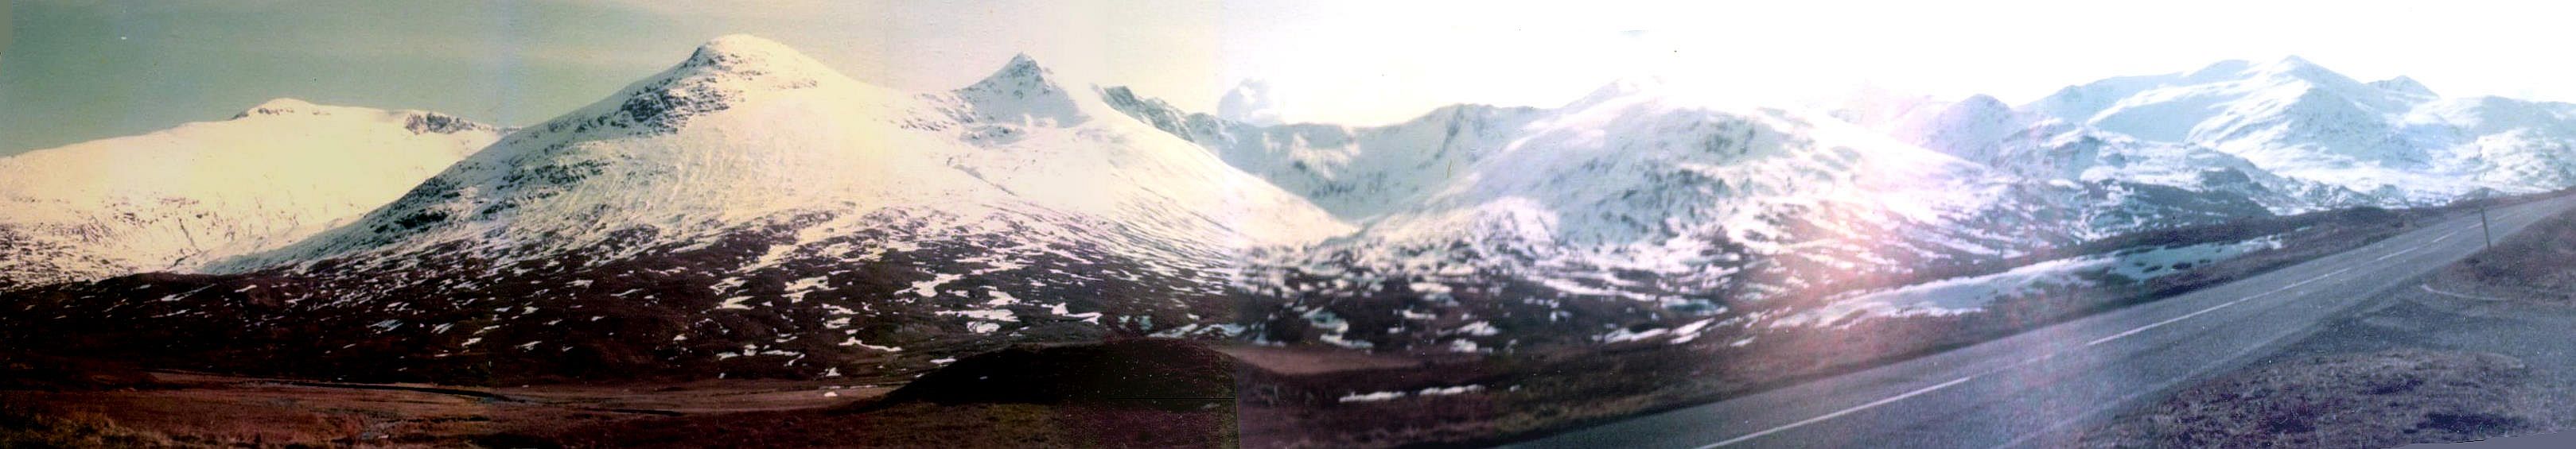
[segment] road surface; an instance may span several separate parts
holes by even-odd
[[[2207,375],[2225,372],[2278,350],[2333,318],[2393,289],[2415,288],[2413,281],[2480,250],[2483,244],[2478,216],[2474,212],[2349,251],[2159,301],[2090,316],[1959,349],[1738,398],[1619,421],[1512,445],[1519,447],[1630,447],[1655,448],[1764,447],[2018,447],[2062,444],[2068,432],[2086,429],[2120,410]],[[2576,204],[2576,195],[2493,209],[2488,213],[2498,239]]]

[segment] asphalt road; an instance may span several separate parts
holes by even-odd
[[[2353,313],[2356,306],[2396,289],[2419,288],[2417,280],[2482,248],[2479,218],[2470,213],[2347,252],[2155,302],[2094,315],[1955,350],[1724,401],[1638,417],[1512,445],[1520,447],[1585,447],[1703,448],[1714,447],[2026,447],[2062,444],[2071,431],[2084,430],[2118,411],[2205,376],[2222,373],[2278,351],[2336,317]],[[2488,213],[2497,239],[2576,204],[2576,195],[2494,209]]]

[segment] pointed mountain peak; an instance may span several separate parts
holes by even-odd
[[[302,100],[291,98],[275,98],[259,104],[237,114],[233,118],[237,119],[257,115],[272,115],[323,114],[325,108]]]
[[[1005,65],[1005,69],[1028,67],[1034,68],[1039,66],[1034,58],[1025,52],[1016,53]]]
[[[795,50],[775,41],[748,34],[731,34],[715,37],[702,44],[699,49],[702,53],[723,54],[740,54],[790,52]]]
[[[1996,111],[2011,111],[2011,107],[1997,98],[1984,94],[1977,94],[1966,98],[1951,107],[1955,110]]]
[[[1011,94],[1015,96],[1061,92],[1062,88],[1054,84],[1052,71],[1043,67],[1032,57],[1023,52],[1015,55],[1005,65],[989,76],[963,89],[969,91]]]
[[[1092,116],[1084,104],[1099,104],[1099,97],[1078,101],[1072,93],[1060,85],[1055,74],[1037,63],[1033,58],[1023,53],[1016,55],[999,70],[979,82],[957,90],[953,93],[973,106],[980,117],[985,120],[1046,126],[1061,126],[1085,122]]]
[[[714,38],[698,47],[688,59],[681,64],[680,68],[698,68],[747,75],[782,74],[809,78],[829,70],[820,63],[790,47],[772,40],[744,34],[735,34]]]
[[[2285,76],[2302,80],[2338,84],[2346,82],[2359,83],[2340,74],[2299,56],[2290,55],[2254,68],[2257,73],[2265,75]]]
[[[2439,96],[2435,92],[2411,77],[2400,75],[2399,77],[2367,83],[2371,86],[2390,91],[2425,96]]]
[[[687,59],[660,73],[629,85],[618,93],[575,113],[577,117],[559,118],[545,128],[582,130],[601,125],[666,132],[675,130],[695,115],[728,109],[756,96],[827,85],[860,85],[784,44],[754,36],[737,34],[718,37],[699,46]]]
[[[1969,126],[1969,124],[1988,123],[2019,122],[2019,113],[2006,103],[1988,95],[1978,94],[1950,104],[1934,113],[1931,124],[1919,124],[1915,126],[1937,126],[1948,127]]]
[[[2035,121],[1989,95],[1978,94],[1936,108],[1926,108],[1901,118],[1889,131],[1890,135],[1908,143],[1975,161],[1984,161],[1992,157],[1995,145]]]

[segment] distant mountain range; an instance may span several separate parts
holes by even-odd
[[[1280,123],[1266,85],[1231,92],[1220,115],[1186,111],[1129,89],[1072,82],[1021,56],[980,82],[948,92],[905,93],[850,79],[780,44],[730,35],[596,103],[531,127],[502,130],[441,115],[272,102],[234,119],[0,159],[0,222],[1,337],[74,333],[44,349],[108,353],[178,365],[395,379],[815,376],[918,370],[1007,343],[1088,340],[1126,333],[1395,350],[1484,351],[1616,341],[1638,324],[1698,320],[1693,329],[1749,325],[1812,305],[1796,302],[1937,267],[1994,262],[2137,230],[2336,208],[2427,204],[2488,192],[2529,192],[2575,185],[2576,105],[2490,98],[2446,99],[2407,79],[2359,83],[2300,60],[2222,63],[2192,73],[2101,80],[2016,108],[1982,95],[1962,100],[1879,99],[1828,112],[1759,107],[1682,94],[1653,80],[1622,80],[1558,108],[1456,105],[1386,126]]]
[[[282,98],[252,108],[224,121],[193,123],[150,134],[101,140],[0,158],[0,291],[63,282],[89,280],[146,271],[192,271],[218,259],[277,248],[339,225],[388,202],[439,171],[491,143],[503,131],[440,113],[323,106]]]
[[[2569,137],[2576,137],[2576,105],[2525,101],[2496,97],[2445,98],[2407,77],[2363,83],[2294,56],[2265,64],[2227,60],[2190,73],[2115,78],[2067,88],[2022,108],[2027,113],[2153,141],[2201,146],[2234,155],[2282,176],[2329,184],[2369,194],[2371,200],[2386,204],[2423,204],[2444,201],[2486,189],[2507,192],[2526,192],[2569,185],[2576,166],[2570,164]]]

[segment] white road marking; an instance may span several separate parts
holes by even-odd
[[[2354,267],[2347,267],[2312,278],[2280,287],[2264,294],[2276,293],[2294,288],[2345,272],[2350,270]]]
[[[1776,433],[1854,413],[1961,384],[1987,374],[1992,374],[2049,359],[2068,351],[2055,351],[2032,358],[1992,371],[1960,377],[1952,380],[1815,417],[1763,430],[1702,446],[1697,449],[1707,449],[1731,445]],[[2347,272],[2358,267],[2345,267],[2321,275],[2287,285],[2265,293],[2244,297],[2187,314],[2143,326],[2088,342],[2085,346],[2090,347],[2241,303],[2256,298],[2284,291]],[[2022,443],[2046,431],[2021,436],[1999,447],[2008,447]],[[2384,260],[2422,248],[2412,247],[2375,258],[2374,262]],[[2419,288],[2434,293],[2454,296],[2469,297],[2432,289],[2428,284],[2419,284]],[[2466,230],[2462,229],[2452,231],[2434,239],[2431,243],[2437,243]],[[2114,403],[2125,402],[2145,392],[2130,393]],[[2052,429],[2074,421],[2067,420],[2048,427]]]
[[[2085,346],[2093,346],[2146,331],[2158,327],[2231,306],[2264,295],[2256,295],[2241,298],[2180,316],[2175,317],[2090,341]]]
[[[2353,267],[2347,267],[2340,269],[2290,285],[2293,287],[2310,283],[2350,271]]]
[[[1700,447],[1699,449],[1706,449],[1731,445],[1770,434],[1823,421],[1942,389],[1974,379],[1978,375],[1969,375],[1895,396],[1848,408],[1820,416],[1760,431]]]
[[[2034,438],[2052,433],[2064,427],[2081,421],[2091,415],[2106,412],[2107,409],[2096,408],[2092,411],[2061,420],[2038,431],[2023,434],[2004,444],[1995,446],[1996,449],[2018,446]],[[2206,373],[2216,365],[2201,365],[2183,376],[2169,379],[2150,388],[2134,389],[2129,393],[2107,403],[2112,404],[2128,403],[2147,393],[2161,391],[2185,379],[2199,376]],[[2245,346],[2223,358],[2216,360],[2231,360],[2241,358],[2264,345]]]
[[[2387,259],[2395,256],[2400,255],[2414,251],[2419,248],[2409,248],[2398,251],[2373,259],[2373,261],[2378,261]]]
[[[1831,419],[1935,391],[1974,379],[1985,374],[1990,374],[2045,360],[2064,352],[2058,351],[2024,361],[1990,372],[1961,377],[1953,380],[1811,418],[1737,437],[1700,447],[1706,449],[1725,446]],[[2088,342],[2085,346],[2090,347],[2235,305],[2246,301],[2320,280],[2350,271],[2353,267],[2346,267],[2286,286],[2267,293],[2244,297],[2177,317],[2168,319]]]
[[[2033,438],[2051,433],[2062,427],[2069,425],[2082,419],[2082,416],[2059,421],[2037,432],[2026,433],[1993,448],[2015,447],[2027,442]],[[2430,293],[2461,298],[2492,301],[2497,299],[2441,291],[2433,288],[2428,284],[2419,284],[2419,288]],[[2265,295],[2279,292],[2350,270],[2350,266],[2318,277],[2296,283],[2265,293]],[[2178,320],[2178,318],[2136,329],[2089,343],[2087,346],[2141,331],[2145,329]],[[2128,402],[2152,389],[2135,391],[2109,403],[2115,404]],[[2413,247],[2378,257],[2374,261],[2384,260],[2402,254],[2420,249],[2422,247]],[[2236,300],[2194,313],[2194,315],[2234,304],[2252,298],[2248,297]],[[2432,241],[2436,243],[2451,236],[2466,231],[2462,229],[2442,235]],[[2240,356],[2253,349],[2250,347],[2240,351],[2234,356]],[[2518,219],[2523,213],[2519,212],[2509,216]],[[2539,211],[2530,209],[2529,213],[2539,213]],[[2022,362],[2026,364],[2038,359]]]
[[[2305,280],[2290,284],[2266,293],[2244,297],[2187,314],[2168,319],[2090,341],[2085,346],[2093,346],[2146,331],[2158,327],[2238,304],[2256,298],[2284,291],[2350,271],[2353,267],[2346,267]]]

